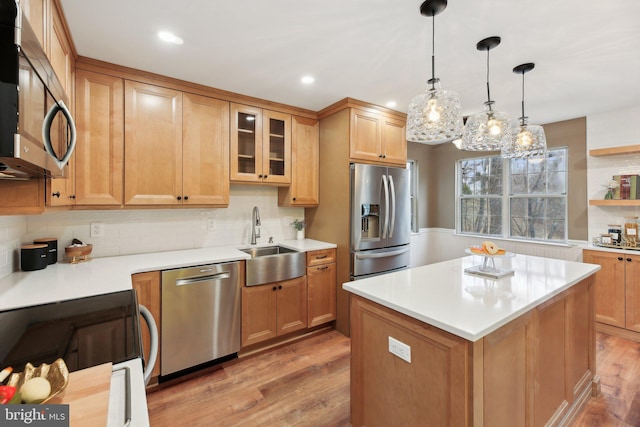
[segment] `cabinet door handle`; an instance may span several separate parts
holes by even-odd
[[[293,199],[294,203],[296,201],[296,197],[293,197],[292,201]]]
[[[75,199],[76,197],[76,195],[70,195],[69,198],[71,199]]]
[[[52,196],[55,197],[59,198],[61,195],[60,191],[56,191],[58,192],[52,193]]]
[[[329,268],[328,266],[323,266],[321,267],[317,267],[317,270],[320,271],[325,270]]]
[[[263,175],[261,174],[257,176],[259,177],[257,178],[262,179],[263,177]]]
[[[177,200],[179,201],[183,199],[182,198],[181,196],[177,196]]]
[[[628,262],[631,262],[633,260],[630,258],[626,258],[627,263]]]
[[[282,285],[280,285],[279,284],[278,289],[282,289]]]
[[[381,154],[380,153],[379,158],[383,158],[383,155]]]
[[[263,177],[265,180],[268,176],[269,175],[264,175]]]
[[[617,259],[620,261],[624,260],[623,259],[623,257],[618,257]]]
[[[277,289],[277,287],[275,286],[271,289],[274,291],[278,290]]]
[[[188,200],[189,197],[185,195],[184,198],[185,201]]]

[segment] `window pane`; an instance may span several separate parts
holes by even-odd
[[[526,194],[526,182],[525,175],[523,174],[519,174],[515,175],[512,175],[511,184],[511,194]]]
[[[528,194],[544,194],[546,189],[545,187],[546,179],[545,175],[541,173],[536,174],[528,174],[527,177],[528,190]]]
[[[549,173],[547,177],[547,192],[550,194],[561,194],[565,193],[566,184],[565,186],[566,173],[564,171],[559,173]]]

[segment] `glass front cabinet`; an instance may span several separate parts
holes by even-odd
[[[230,180],[237,182],[266,183],[278,185],[288,185],[291,181],[291,119],[290,115],[238,104],[231,104],[231,145],[230,155],[231,159]]]

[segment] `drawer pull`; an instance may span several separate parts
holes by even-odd
[[[316,259],[322,259],[327,258],[327,257],[326,253],[325,255],[316,255]]]
[[[317,267],[317,270],[320,271],[325,270],[329,268],[328,266],[320,266],[322,267]]]

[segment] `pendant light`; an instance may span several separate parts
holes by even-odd
[[[451,141],[460,137],[463,128],[460,102],[457,92],[441,89],[439,79],[435,77],[435,16],[446,9],[447,0],[427,0],[420,6],[420,12],[423,16],[432,17],[432,54],[431,61],[432,75],[428,82],[425,91],[415,96],[410,103],[408,111],[406,137],[408,141],[426,144],[439,144]]]
[[[500,151],[502,147],[510,142],[511,136],[510,123],[507,113],[499,112],[493,110],[494,101],[491,101],[489,79],[489,51],[499,45],[501,41],[500,37],[494,36],[482,40],[476,44],[477,51],[487,51],[487,90],[488,100],[484,103],[485,107],[484,111],[470,116],[465,124],[461,146],[463,150],[474,151]]]
[[[524,63],[513,68],[513,72],[517,74],[522,74],[522,115],[519,119],[521,124],[512,130],[512,135],[510,143],[504,146],[502,150],[502,156],[508,158],[524,158],[544,155],[546,152],[546,138],[543,127],[539,125],[528,125],[528,116],[525,116],[524,103],[524,74],[530,71],[535,67],[535,63]]]

